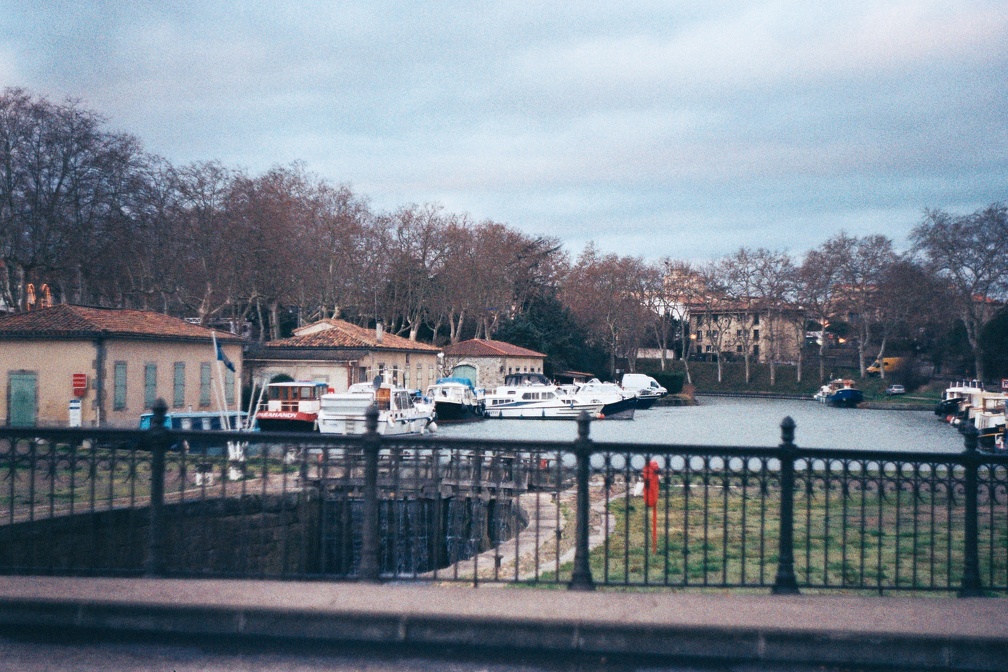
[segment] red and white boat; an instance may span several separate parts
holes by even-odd
[[[256,415],[256,421],[261,431],[313,432],[318,431],[317,420],[322,395],[330,392],[327,383],[321,382],[293,381],[295,382],[278,382],[268,384]]]

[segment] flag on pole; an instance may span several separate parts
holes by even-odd
[[[218,341],[217,341],[215,332],[212,332],[213,341],[216,352],[216,359],[224,364],[230,371],[235,372],[236,370],[232,361],[227,357]]]

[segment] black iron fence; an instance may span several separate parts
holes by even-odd
[[[801,449],[794,444],[794,422],[783,420],[781,445],[765,448],[597,443],[590,440],[588,418],[580,420],[574,442],[475,441],[429,437],[386,437],[377,433],[374,416],[367,434],[354,437],[302,434],[168,431],[156,419],[149,431],[0,428],[0,572],[11,574],[201,576],[380,581],[395,580],[556,584],[587,590],[595,586],[761,588],[782,594],[805,589],[940,591],[969,595],[1008,591],[1008,456],[977,453],[975,434],[965,434],[965,450],[957,454]]]

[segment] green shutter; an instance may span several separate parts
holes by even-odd
[[[201,406],[209,406],[211,402],[211,367],[210,363],[204,362],[200,364],[200,400],[199,402]]]
[[[235,373],[229,369],[225,369],[224,375],[225,377],[225,401],[229,408],[235,403]]]
[[[126,409],[127,390],[127,363],[124,361],[117,361],[114,365],[114,399],[113,406],[114,410],[122,410]]]
[[[157,365],[152,363],[145,364],[145,399],[144,404],[147,409],[152,408],[157,398]]]
[[[173,387],[173,407],[178,408],[184,407],[185,403],[185,362],[177,362],[174,364]]]

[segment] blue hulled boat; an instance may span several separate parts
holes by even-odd
[[[853,381],[849,379],[834,379],[823,385],[820,389],[814,396],[817,401],[834,406],[850,408],[855,407],[865,398],[862,391],[854,387]]]

